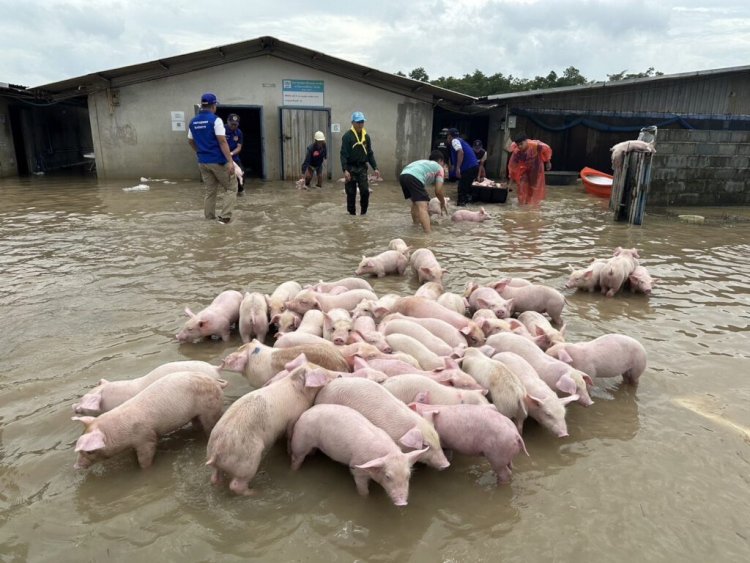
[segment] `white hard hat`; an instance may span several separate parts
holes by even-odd
[[[316,131],[314,135],[314,140],[317,141],[325,141],[325,137],[323,132],[319,131]]]

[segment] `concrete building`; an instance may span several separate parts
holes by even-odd
[[[648,205],[749,205],[750,199],[750,66],[745,66],[678,74],[490,96],[478,100],[473,109],[480,115],[488,115],[488,174],[503,177],[508,155],[503,149],[514,135],[521,132],[549,143],[553,150],[553,167],[555,171],[569,171],[574,174],[587,166],[611,173],[610,147],[619,142],[636,138],[641,127],[655,125],[659,127]]]
[[[428,156],[433,144],[433,118],[437,107],[449,115],[474,102],[472,97],[335,58],[270,37],[261,38],[156,61],[86,75],[38,87],[35,91],[53,102],[86,103],[92,148],[96,156],[96,169],[100,177],[199,177],[194,156],[186,141],[186,126],[196,111],[202,92],[213,91],[220,101],[218,114],[224,118],[231,112],[239,114],[245,141],[241,157],[251,176],[270,179],[298,179],[306,148],[317,129],[325,132],[329,148],[328,175],[337,179],[341,174],[339,155],[341,134],[349,129],[352,110],[364,111],[368,120],[366,126],[382,174],[393,181],[406,163]]]

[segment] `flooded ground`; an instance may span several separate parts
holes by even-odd
[[[4,561],[452,561],[741,561],[750,559],[750,344],[750,224],[691,225],[648,214],[643,228],[614,224],[604,201],[585,195],[580,187],[551,188],[540,210],[520,208],[514,203],[486,206],[495,219],[483,224],[439,224],[428,237],[410,224],[408,209],[396,184],[377,185],[367,217],[346,215],[341,183],[306,193],[275,181],[250,187],[229,226],[203,220],[200,184],[180,179],[173,185],[152,183],[150,192],[122,192],[136,183],[46,178],[0,180],[0,313],[4,322],[0,347],[0,558]],[[596,388],[592,407],[570,406],[568,439],[555,439],[530,422],[524,434],[530,457],[516,459],[512,485],[495,488],[487,462],[460,457],[443,473],[419,465],[413,475],[409,506],[398,510],[375,484],[368,499],[359,497],[347,469],[318,455],[292,474],[283,445],[272,450],[261,466],[255,498],[238,498],[210,486],[203,435],[185,429],[161,441],[153,468],[140,471],[133,455],[123,455],[85,473],[75,472],[73,446],[82,428],[70,420],[72,403],[101,378],[134,378],[167,361],[197,359],[218,363],[240,340],[179,346],[173,337],[183,323],[183,307],[202,308],[224,288],[270,291],[289,278],[303,283],[352,275],[361,255],[381,252],[395,236],[415,246],[429,246],[447,270],[446,289],[461,292],[467,279],[487,281],[511,274],[562,288],[569,264],[580,266],[618,246],[639,247],[643,263],[660,281],[652,297],[625,295],[606,300],[599,295],[567,293],[568,338],[574,342],[617,331],[636,337],[649,351],[649,366],[637,391],[613,381]],[[419,286],[413,277],[374,279],[375,291],[411,293]],[[251,390],[238,374],[229,374],[228,401]]]

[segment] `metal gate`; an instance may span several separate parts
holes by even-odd
[[[295,180],[301,177],[301,167],[306,155],[306,147],[313,142],[313,136],[316,131],[322,131],[326,137],[328,156],[323,168],[324,177],[330,180],[331,176],[329,162],[331,157],[330,120],[330,111],[325,109],[294,108],[280,107],[282,177],[283,180]]]

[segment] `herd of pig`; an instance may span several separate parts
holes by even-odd
[[[567,301],[556,289],[519,278],[508,278],[484,285],[468,280],[463,295],[444,291],[442,266],[428,248],[413,250],[397,238],[382,255],[362,259],[357,275],[403,274],[409,265],[421,283],[414,295],[376,294],[368,281],[358,276],[304,287],[294,281],[283,282],[271,295],[230,290],[221,292],[210,305],[197,314],[186,308],[189,319],[177,336],[179,342],[195,342],[214,337],[227,341],[236,326],[244,343],[218,366],[196,360],[167,363],[134,380],[102,381],[72,408],[86,428],[74,447],[78,457],[75,467],[81,469],[127,450],[135,450],[141,468],[151,466],[160,437],[192,422],[208,435],[206,464],[213,471],[210,480],[215,486],[227,481],[231,492],[251,495],[250,485],[267,450],[285,435],[292,468],[296,470],[315,449],[350,468],[358,492],[366,496],[370,479],[381,485],[396,506],[407,505],[411,466],[418,461],[441,471],[450,465],[446,451],[487,458],[499,484],[510,482],[513,457],[527,451],[521,434],[527,416],[559,438],[568,436],[565,417],[568,404],[592,405],[589,389],[597,378],[619,377],[636,386],[646,366],[646,351],[638,341],[623,334],[607,334],[588,342],[567,343],[562,315]],[[222,370],[242,373],[254,389],[224,409]],[[637,252],[617,249],[614,257],[636,261]],[[598,272],[601,287],[615,287]],[[273,347],[263,343],[272,336]]]
[[[647,269],[638,263],[639,255],[637,249],[624,249],[617,246],[612,257],[608,259],[594,259],[587,268],[576,270],[570,265],[571,273],[565,287],[570,288],[583,289],[593,293],[598,289],[608,297],[611,297],[627,286],[634,293],[642,293],[650,295],[658,279],[652,278]]]

